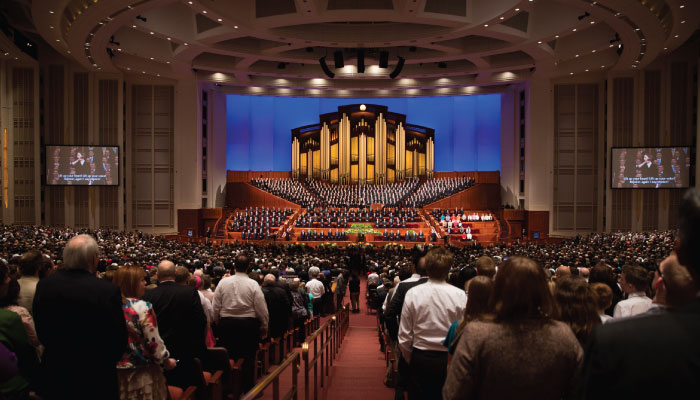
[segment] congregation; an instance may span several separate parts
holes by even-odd
[[[206,360],[206,348],[215,344],[226,348],[231,358],[242,358],[246,391],[254,384],[254,350],[259,342],[279,336],[311,315],[333,312],[350,288],[353,310],[359,310],[357,283],[367,270],[368,305],[376,310],[385,332],[377,339],[398,354],[399,367],[394,378],[397,396],[413,398],[523,397],[552,398],[570,397],[599,398],[614,393],[641,393],[634,377],[614,377],[621,368],[638,371],[634,363],[653,348],[670,348],[676,352],[663,357],[675,374],[657,372],[656,380],[698,391],[685,377],[693,375],[693,364],[682,361],[697,356],[697,345],[678,335],[681,321],[698,313],[683,307],[696,304],[697,259],[696,230],[700,223],[700,191],[691,191],[684,201],[680,231],[596,234],[548,244],[520,243],[462,247],[420,245],[407,250],[399,246],[312,247],[289,243],[268,245],[184,243],[142,233],[45,227],[2,226],[0,233],[2,292],[5,344],[18,357],[17,370],[0,387],[5,398],[22,398],[30,392],[49,398],[125,398],[147,392],[154,398],[165,398],[165,385],[188,387],[197,360]],[[631,339],[640,326],[646,330],[644,341]],[[508,386],[497,384],[504,373],[512,377]],[[531,386],[532,379],[542,379],[547,384]],[[77,322],[69,330],[64,321],[69,319]],[[74,376],[78,369],[90,379]],[[448,367],[448,351],[454,354]]]

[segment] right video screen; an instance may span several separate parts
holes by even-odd
[[[612,174],[611,181],[612,188],[689,188],[691,157],[691,147],[654,147],[652,148],[613,148],[611,170]]]

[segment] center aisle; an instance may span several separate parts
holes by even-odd
[[[394,395],[394,390],[385,386],[383,382],[386,371],[386,364],[383,354],[380,349],[377,331],[377,318],[376,314],[368,315],[365,301],[366,283],[366,278],[361,276],[360,313],[350,315],[349,329],[343,342],[334,365],[331,369],[330,384],[325,393],[325,399],[355,399],[359,400],[392,399]],[[345,302],[350,302],[348,297]]]

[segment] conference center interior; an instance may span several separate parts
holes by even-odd
[[[0,400],[275,400],[700,398],[700,189],[696,189],[700,75],[700,0],[2,0],[0,10]]]

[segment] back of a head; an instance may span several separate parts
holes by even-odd
[[[398,276],[401,281],[410,278],[413,273],[413,265],[410,263],[404,263],[399,269]]]
[[[615,283],[613,275],[612,269],[603,262],[600,262],[590,269],[589,279],[589,283],[593,283],[598,282],[608,284]]]
[[[632,285],[638,291],[644,291],[648,289],[649,283],[649,274],[647,270],[640,265],[636,264],[627,264],[622,266],[622,273],[626,282]]]
[[[308,272],[311,279],[312,278],[318,278],[319,274],[320,274],[320,270],[319,268],[314,266],[314,267],[309,268]]]
[[[596,302],[598,310],[604,310],[608,308],[612,303],[613,295],[612,290],[607,284],[599,282],[590,284],[590,287],[596,295]]]
[[[696,282],[696,285],[700,284],[700,246],[697,239],[700,238],[700,188],[695,187],[687,190],[684,196],[679,209],[679,222],[678,237],[679,245],[677,250],[680,263],[686,266]]]
[[[477,271],[477,275],[484,276],[489,278],[493,278],[496,272],[494,260],[490,257],[486,256],[482,256],[477,259],[475,263],[475,267]]]
[[[675,308],[681,307],[689,303],[696,295],[695,284],[687,268],[679,263],[676,257],[670,257],[664,261],[663,268],[663,281],[666,288],[666,305]]]
[[[498,322],[509,323],[515,323],[531,321],[544,321],[558,317],[556,305],[549,289],[544,271],[532,260],[526,257],[517,256],[510,258],[501,264],[495,279],[494,291],[490,302]]]
[[[139,296],[138,292],[139,286],[145,275],[145,271],[140,267],[132,265],[123,266],[114,271],[112,282],[119,286],[123,297],[130,298],[138,298]]]
[[[600,323],[596,301],[597,297],[584,278],[577,276],[565,276],[558,280],[555,289],[555,298],[559,306],[560,314],[560,320],[568,324],[572,329],[579,341],[583,343],[594,327]]]
[[[235,270],[236,272],[240,272],[247,273],[249,268],[250,260],[250,258],[245,254],[240,254],[236,256],[235,261]]]
[[[466,289],[468,293],[468,298],[464,316],[465,321],[471,320],[479,317],[485,314],[489,314],[492,310],[490,306],[490,298],[493,292],[494,284],[494,280],[484,275],[479,275],[469,280],[466,284]]]
[[[263,286],[274,286],[276,281],[276,279],[274,275],[270,273],[270,274],[265,275],[263,282]]]
[[[182,266],[177,266],[175,269],[175,282],[182,285],[186,285],[190,276],[190,272],[189,271],[186,267]]]
[[[446,279],[453,264],[454,258],[453,254],[444,247],[439,247],[429,251],[427,255],[424,258],[426,272],[431,279],[442,280]]]
[[[426,256],[419,258],[416,264],[415,265],[415,273],[419,274],[421,276],[425,276],[427,275],[426,262]]]
[[[39,251],[35,250],[29,250],[23,254],[19,262],[19,268],[22,275],[27,276],[34,276],[38,272],[42,265],[44,260],[42,255]]]
[[[66,269],[82,269],[90,271],[97,266],[96,265],[95,259],[98,253],[98,246],[94,238],[86,234],[83,234],[72,237],[66,245],[63,251],[63,267]]]
[[[159,281],[169,280],[173,280],[175,277],[175,273],[176,269],[174,263],[168,260],[164,260],[159,263],[157,270],[157,276]]]

